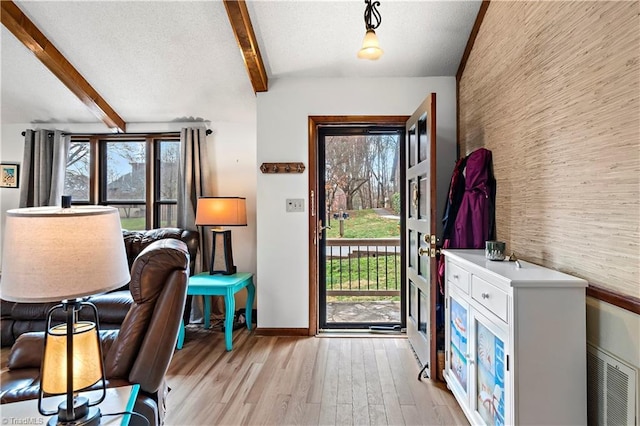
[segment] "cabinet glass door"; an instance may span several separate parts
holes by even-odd
[[[450,295],[449,305],[450,309],[448,330],[450,338],[449,369],[466,396],[468,393],[468,361],[467,357],[469,353],[468,344],[468,309],[452,295]]]
[[[474,315],[474,338],[476,358],[476,366],[474,375],[476,400],[475,407],[476,414],[488,425],[505,425],[505,388],[506,362],[504,338],[499,337],[502,333],[488,321],[483,321],[480,316]]]

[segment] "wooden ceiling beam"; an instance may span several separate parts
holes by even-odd
[[[224,0],[224,4],[233,30],[244,59],[245,65],[255,93],[268,91],[268,79],[251,22],[246,4],[244,0]]]
[[[124,133],[126,129],[126,123],[61,53],[28,18],[13,1],[6,1],[1,1],[0,20],[5,27],[20,41],[66,86],[88,107],[90,111],[110,128]]]

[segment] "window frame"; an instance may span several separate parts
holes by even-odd
[[[160,146],[162,142],[180,142],[180,133],[144,134],[93,134],[71,135],[70,142],[89,142],[89,201],[80,201],[72,200],[73,205],[145,205],[145,230],[161,227],[160,222],[161,217],[160,210],[165,205],[177,205],[177,200],[161,200],[160,193],[160,186],[161,182],[160,175],[161,168],[160,164]],[[106,194],[107,144],[114,142],[145,142],[145,173],[146,185],[144,197],[144,202],[136,201],[109,201]],[[183,156],[180,154],[178,160]]]
[[[154,159],[153,164],[153,168],[154,184],[152,189],[154,197],[153,212],[153,223],[158,227],[162,226],[162,216],[161,211],[163,206],[168,206],[175,205],[177,214],[178,199],[178,195],[177,191],[175,200],[163,200],[161,195],[162,185],[161,172],[162,174],[162,153],[161,146],[163,142],[180,142],[179,137],[178,139],[156,138],[152,141],[153,145],[152,155]],[[177,179],[179,178],[180,172],[181,146],[179,144],[178,149]]]

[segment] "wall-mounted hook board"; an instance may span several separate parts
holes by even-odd
[[[260,167],[261,173],[303,173],[305,169],[305,165],[301,162],[284,162],[280,163],[263,163]]]

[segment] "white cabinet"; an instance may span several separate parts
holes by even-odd
[[[586,346],[585,291],[587,281],[523,261],[519,269],[514,262],[486,260],[483,250],[448,250],[442,250],[446,257],[445,348],[445,380],[471,423],[483,425],[523,424],[540,425],[586,425]]]

